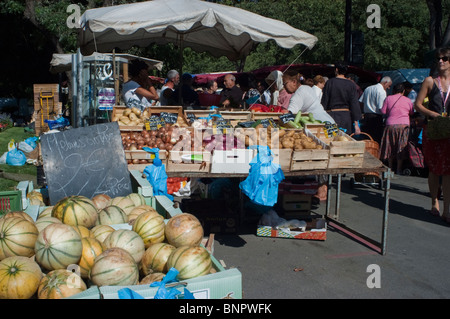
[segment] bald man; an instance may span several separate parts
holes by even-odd
[[[244,93],[236,84],[236,80],[235,76],[231,74],[227,74],[224,79],[224,84],[225,88],[221,91],[221,98],[219,104],[224,107],[231,108],[243,108],[243,97]]]

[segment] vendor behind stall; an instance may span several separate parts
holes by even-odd
[[[225,88],[222,90],[221,95],[220,105],[224,107],[231,108],[243,108],[243,99],[244,93],[241,88],[236,85],[236,80],[235,76],[231,74],[227,74],[224,79],[224,84]]]
[[[315,119],[324,122],[336,123],[333,119],[324,109],[316,95],[314,91],[310,86],[301,84],[298,72],[293,70],[287,70],[283,75],[283,83],[285,88],[288,93],[292,93],[288,109],[291,113],[296,114],[299,112],[306,113],[312,113]]]
[[[127,107],[135,107],[141,110],[141,111],[151,106],[156,103],[160,99],[149,77],[148,70],[148,66],[145,62],[141,60],[135,59],[130,64],[129,68],[129,72],[130,80],[123,84],[123,89],[122,87],[124,102]]]

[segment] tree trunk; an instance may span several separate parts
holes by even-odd
[[[445,47],[450,47],[450,16],[449,16],[446,29],[443,36],[442,41],[442,46]]]
[[[434,50],[441,45],[442,35],[442,30],[441,26],[442,18],[442,4],[441,0],[427,0],[427,5],[429,9],[430,14],[429,35],[429,46],[430,50]]]

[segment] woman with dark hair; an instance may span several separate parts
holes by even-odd
[[[429,139],[427,135],[427,125],[437,117],[448,116],[450,104],[450,47],[437,49],[436,51],[437,75],[427,77],[422,84],[415,103],[415,109],[425,115],[428,119],[428,123],[423,130],[423,147],[424,159],[429,169],[428,183],[431,199],[431,213],[434,215],[440,215],[438,197],[440,185],[439,177],[442,177],[442,189],[444,208],[440,217],[450,225],[450,137],[436,140]],[[427,96],[429,101],[427,107],[424,106],[424,101]]]
[[[152,106],[159,98],[155,88],[153,87],[151,79],[149,78],[148,69],[148,65],[144,61],[136,59],[131,62],[129,66],[129,72],[130,80],[123,84],[122,90],[123,94],[124,101],[127,107],[136,107],[142,111],[146,108]]]
[[[398,163],[396,168],[397,174],[401,174],[402,170],[402,164],[406,154],[405,154],[409,136],[410,118],[414,113],[413,105],[410,99],[404,96],[405,88],[403,83],[397,83],[393,89],[393,95],[387,96],[382,106],[381,113],[386,117],[384,133],[381,140],[380,159],[388,161],[388,166],[393,169],[395,159]]]
[[[356,136],[361,133],[358,121],[362,118],[357,92],[356,85],[351,81],[345,78],[348,66],[343,62],[337,62],[335,65],[335,77],[328,80],[325,84],[321,101],[321,103],[324,108],[335,121],[339,128],[345,130],[347,134],[352,134],[353,123]]]

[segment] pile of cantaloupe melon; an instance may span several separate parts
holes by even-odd
[[[200,245],[203,235],[203,227],[196,217],[188,213],[177,214],[166,221],[152,206],[146,204],[144,196],[134,193],[125,196],[111,198],[103,193],[90,199],[83,196],[67,196],[53,206],[45,207],[35,221],[25,212],[20,211],[8,213],[0,217],[0,299],[58,299],[68,297],[84,291],[91,285],[102,286],[127,286],[139,284],[150,284],[155,281],[160,281],[172,267],[178,270],[178,279],[183,280],[215,272],[209,252]],[[116,227],[122,225],[129,227]]]

